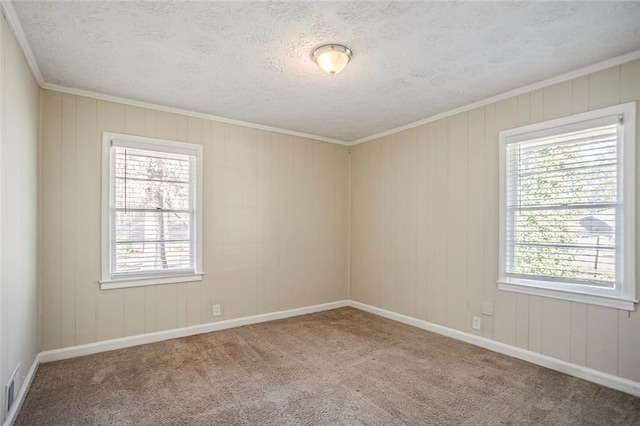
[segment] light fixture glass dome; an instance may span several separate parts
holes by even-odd
[[[343,70],[351,59],[352,53],[350,49],[342,45],[334,44],[329,44],[318,47],[314,50],[312,56],[314,60],[322,70],[333,76]]]

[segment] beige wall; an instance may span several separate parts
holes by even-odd
[[[38,351],[37,292],[37,245],[37,201],[38,163],[37,153],[39,118],[39,88],[32,75],[23,55],[4,18],[0,16],[0,99],[1,132],[0,137],[0,224],[1,246],[0,270],[1,308],[0,394],[1,398],[0,420],[4,421],[5,385],[19,363],[21,367],[15,388],[16,396]]]
[[[475,334],[640,382],[640,314],[585,304],[500,291],[496,287],[498,264],[498,134],[501,130],[634,100],[640,100],[640,60],[505,100],[353,147],[351,153],[352,213],[352,269],[351,296],[354,300]],[[482,332],[471,329],[472,316],[482,316]],[[638,185],[640,189],[640,168],[638,164]],[[640,243],[636,253],[640,259]]]
[[[42,90],[40,217],[40,249],[41,335],[40,350],[45,350],[343,299],[347,297],[349,151],[342,146],[115,103]],[[458,329],[640,382],[640,314],[583,304],[496,290],[498,247],[498,134],[501,130],[633,100],[640,100],[640,60],[525,94],[351,148],[351,299]],[[102,130],[200,143],[205,146],[204,281],[116,290],[99,291],[100,261],[100,140]],[[211,317],[211,304],[222,303],[223,317]],[[471,329],[471,317],[482,316],[482,331]]]
[[[342,146],[180,115],[43,90],[43,113],[41,142],[40,231],[41,351],[115,338],[345,299],[347,295],[348,149]],[[101,291],[97,282],[100,276],[100,148],[102,131],[109,131],[198,143],[204,145],[204,278],[202,282],[173,284]],[[212,318],[213,303],[222,303],[223,316]]]

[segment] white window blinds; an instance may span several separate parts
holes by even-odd
[[[617,274],[616,249],[617,223],[620,212],[618,152],[619,124],[617,116],[584,125],[580,129],[529,139],[525,137],[506,145],[506,259],[505,272],[507,276],[566,282],[608,288],[615,287]]]
[[[195,177],[196,157],[183,150],[170,150],[140,149],[145,145],[113,140],[111,150],[112,157],[110,215],[110,247],[111,277],[115,279],[125,276],[149,276],[171,274],[194,273],[196,268],[195,219]]]

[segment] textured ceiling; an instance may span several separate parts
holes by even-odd
[[[640,2],[546,2],[540,3],[470,2],[459,3],[355,2],[131,2],[17,2],[13,4],[46,82],[332,138],[351,141],[434,115],[505,91],[640,49]],[[322,72],[310,58],[312,48],[330,41],[345,44],[355,52],[351,64],[340,74],[332,78]]]

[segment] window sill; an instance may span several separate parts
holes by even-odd
[[[160,276],[155,277],[133,278],[132,277],[119,279],[103,280],[99,282],[101,290],[105,290],[155,285],[168,284],[173,283],[186,282],[201,281],[203,277],[203,273],[195,273],[195,274]]]
[[[634,311],[637,300],[618,297],[590,294],[560,290],[537,287],[530,284],[525,284],[512,281],[497,281],[499,290],[552,298],[601,306],[630,311]]]

